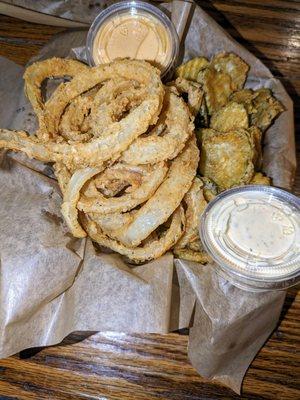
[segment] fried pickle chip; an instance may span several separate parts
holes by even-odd
[[[200,110],[204,96],[204,93],[202,89],[200,84],[196,82],[188,81],[187,79],[181,78],[177,78],[172,84],[174,85],[180,94],[185,93],[183,94],[187,94],[187,103],[192,114],[193,115],[195,116]]]
[[[234,186],[249,183],[253,176],[254,172],[254,164],[253,160],[255,155],[255,146],[252,137],[247,130],[241,129],[229,132],[218,132],[212,129],[202,129],[202,136],[200,166],[200,173],[204,176],[209,178],[217,184],[220,190],[224,190]]]
[[[200,240],[199,236],[198,238],[189,243],[188,242],[187,248],[194,251],[201,252],[204,250],[202,243]]]
[[[205,264],[211,262],[212,260],[211,258],[206,251],[195,251],[191,249],[186,248],[184,249],[177,249],[177,248],[173,250],[174,255],[181,259],[189,261],[196,262],[203,264]]]
[[[203,190],[204,197],[207,202],[209,202],[215,198],[217,196],[218,192],[218,188],[216,184],[213,181],[206,177],[201,177],[201,179],[204,185]]]
[[[233,93],[230,97],[230,101],[232,101],[238,103],[243,104],[248,114],[255,112],[254,106],[253,106],[252,102],[254,98],[254,97],[258,95],[250,89],[243,89]]]
[[[207,59],[203,57],[197,57],[192,59],[187,62],[182,64],[176,69],[175,74],[176,77],[184,78],[189,80],[196,81],[197,81],[197,77],[200,71],[201,70],[205,68],[209,63]]]
[[[255,174],[250,182],[251,185],[266,185],[270,186],[271,184],[271,178],[262,174],[262,173],[259,172]]]
[[[242,88],[246,80],[249,67],[240,57],[233,53],[218,53],[212,60],[210,66],[218,72],[225,73],[231,77],[233,90],[243,89]]]
[[[250,116],[251,121],[251,125],[257,126],[262,132],[266,131],[273,121],[280,113],[284,111],[284,108],[280,101],[279,101],[272,96],[272,92],[268,89],[260,89],[255,92],[256,95],[253,100],[253,105],[256,111]]]
[[[207,68],[199,72],[197,79],[198,82],[203,85],[205,96],[206,103],[209,115],[213,114],[216,111],[222,107],[227,103],[230,96],[233,92],[232,82],[231,77],[227,74],[222,72],[218,72],[212,68]]]
[[[235,102],[231,102],[213,114],[210,121],[210,128],[220,132],[227,132],[241,128],[246,129],[249,127],[248,120],[248,115],[244,106],[241,104]]]
[[[249,128],[248,131],[250,134],[252,136],[255,147],[254,163],[256,170],[260,170],[262,165],[262,133],[260,129],[255,126],[253,126]]]
[[[272,96],[272,92],[268,89],[263,88],[258,90],[254,91],[250,89],[245,89],[237,92],[233,94],[229,99],[236,102],[241,103],[245,106],[250,118],[250,125],[257,126],[262,132],[266,131],[273,121],[280,113],[284,111],[283,105],[276,99]]]
[[[200,109],[198,113],[196,114],[194,123],[196,129],[205,128],[209,127],[209,117],[205,99],[205,97],[203,97],[202,103]]]

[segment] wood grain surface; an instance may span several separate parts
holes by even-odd
[[[32,349],[10,358],[0,361],[0,400],[11,399],[49,399],[53,400],[86,399],[143,399],[147,400],[162,399],[186,400],[207,399],[231,399],[240,398],[229,389],[201,378],[188,362],[187,355],[187,336],[178,334],[160,335],[154,334],[140,335],[131,335],[119,333],[73,333],[60,345],[42,349]],[[263,61],[282,82],[294,100],[296,121],[297,157],[300,162],[300,2],[296,0],[273,1],[251,0],[216,0],[206,1],[196,1],[222,26],[236,39]],[[288,293],[279,326],[255,359],[245,376],[242,399],[269,399],[292,400],[300,399],[300,367],[299,363],[300,325],[300,296],[295,289],[291,289]],[[63,29],[29,23],[0,15],[0,54],[22,65],[32,56],[56,33]],[[300,172],[298,168],[295,184],[295,193],[300,196]],[[4,98],[1,105],[5,104]]]

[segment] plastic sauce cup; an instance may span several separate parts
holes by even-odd
[[[300,199],[286,191],[273,187],[257,185],[251,185],[227,190],[216,197],[207,207],[201,218],[200,227],[200,237],[205,248],[217,264],[217,271],[236,286],[246,290],[255,291],[281,290],[297,284],[300,280]]]
[[[86,46],[87,56],[89,64],[93,66],[110,62],[118,58],[126,58],[139,59],[148,61],[160,69],[163,77],[171,71],[177,60],[179,49],[179,40],[175,27],[167,15],[158,8],[148,3],[137,1],[126,1],[114,4],[100,13],[93,22],[88,33]]]

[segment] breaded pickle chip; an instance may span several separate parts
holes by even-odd
[[[249,128],[248,131],[252,137],[255,147],[254,163],[256,170],[259,170],[261,168],[262,164],[262,133],[260,129],[255,126],[253,126]]]
[[[202,182],[204,183],[203,192],[204,197],[207,202],[209,202],[215,198],[217,196],[218,192],[218,188],[216,184],[213,181],[206,177],[201,177]]]
[[[206,251],[193,251],[195,250],[184,248],[186,249],[174,249],[173,251],[176,257],[177,257],[184,260],[196,262],[203,264],[205,264],[212,261],[212,260]]]
[[[250,89],[243,89],[233,93],[230,98],[230,102],[231,101],[243,104],[246,109],[248,114],[251,114],[254,110],[255,112],[252,102],[254,98],[254,97],[258,95]]]
[[[206,104],[205,98],[203,95],[202,103],[199,111],[196,115],[195,117],[194,124],[196,129],[205,128],[207,128],[209,125],[209,119],[208,112]]]
[[[245,89],[237,92],[233,94],[229,99],[236,102],[241,103],[245,106],[250,118],[250,125],[257,126],[262,132],[266,131],[273,121],[280,113],[284,111],[284,107],[277,99],[272,96],[272,93],[269,89],[263,88],[258,90],[254,91],[250,89]]]
[[[225,73],[231,77],[232,81],[232,85],[234,90],[242,89],[243,86],[246,80],[249,67],[242,59],[233,53],[218,53],[212,60],[210,65],[218,72]]]
[[[249,127],[248,120],[248,115],[245,107],[241,104],[235,102],[231,102],[213,114],[211,118],[210,125],[211,128],[220,132],[226,132],[241,128],[246,129]]]
[[[272,122],[280,113],[284,111],[283,105],[276,99],[272,96],[272,92],[268,89],[260,89],[255,92],[257,94],[253,100],[253,105],[256,111],[251,116],[251,125],[256,126],[264,132],[270,126]]]
[[[200,166],[200,173],[204,176],[209,178],[215,182],[221,191],[237,185],[246,184],[250,182],[254,174],[254,165],[253,160],[255,156],[255,147],[252,136],[247,130],[241,129],[229,132],[218,132],[212,129],[202,129],[202,136]]]
[[[199,72],[206,67],[209,63],[207,59],[203,57],[196,57],[183,64],[182,64],[176,69],[175,76],[178,77],[184,78],[189,80],[196,81]]]
[[[255,185],[266,185],[270,186],[271,184],[271,178],[262,174],[262,173],[259,172],[255,174],[250,182],[250,184]]]
[[[195,116],[200,110],[204,97],[204,93],[202,89],[200,84],[196,82],[190,81],[186,79],[182,78],[178,78],[173,82],[170,83],[175,86],[179,93],[180,94],[186,94],[187,96],[187,103],[191,112],[191,114]]]
[[[227,103],[230,96],[233,92],[232,81],[230,76],[226,73],[218,72],[212,68],[206,68],[198,74],[197,81],[202,84],[205,94],[205,98],[208,111],[209,115],[211,115],[216,111],[222,107]]]

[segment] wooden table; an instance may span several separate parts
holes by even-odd
[[[58,399],[62,400],[73,399],[164,399],[183,400],[240,398],[230,390],[201,378],[188,362],[187,355],[187,336],[175,334],[163,335],[152,334],[144,335],[132,335],[112,333],[98,333],[93,335],[74,334],[68,337],[63,344],[38,351],[26,352],[0,361],[0,399]],[[282,82],[295,102],[296,125],[298,129],[297,155],[300,162],[300,99],[300,35],[299,31],[300,15],[300,3],[296,0],[270,0],[266,1],[256,0],[197,1],[207,12],[235,38],[264,62]],[[242,399],[277,399],[284,400],[300,398],[299,348],[300,330],[300,297],[295,289],[289,291],[282,314],[280,325],[253,362],[245,377]],[[44,26],[28,23],[0,15],[0,54],[22,65],[42,47],[60,28]],[[294,191],[300,196],[300,171],[298,170]],[[28,354],[32,357],[24,359]],[[3,105],[6,99],[1,99]]]

